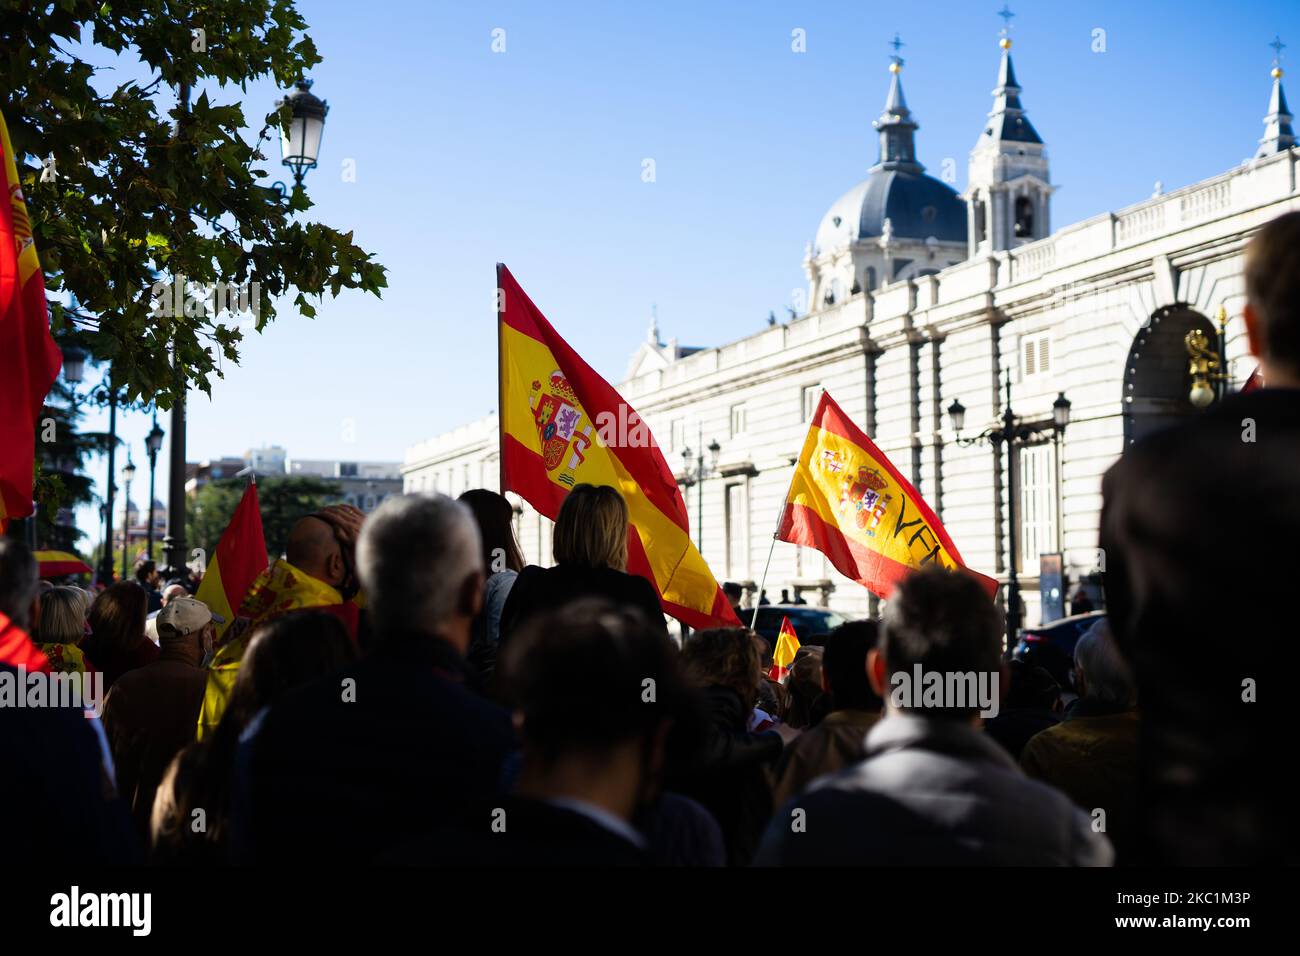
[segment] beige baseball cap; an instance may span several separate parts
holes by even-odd
[[[224,624],[224,618],[214,613],[202,602],[192,597],[175,597],[157,613],[156,628],[160,638],[183,636],[199,631],[211,621]]]

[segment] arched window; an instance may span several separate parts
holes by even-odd
[[[1016,199],[1015,206],[1015,219],[1014,230],[1016,238],[1032,238],[1034,233],[1034,203],[1029,197],[1021,196]]]
[[[975,238],[977,243],[985,241],[986,235],[985,208],[983,200],[975,200],[973,208],[974,210],[974,226]]]
[[[842,300],[843,296],[842,291],[842,283],[839,277],[834,277],[831,281],[826,300],[827,305],[834,304]]]

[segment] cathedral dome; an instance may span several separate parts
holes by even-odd
[[[890,67],[891,81],[883,111],[873,125],[879,136],[879,157],[867,178],[837,200],[823,218],[815,238],[816,253],[840,249],[856,241],[883,236],[885,219],[889,219],[893,238],[923,242],[931,238],[941,242],[967,243],[967,208],[955,190],[924,172],[924,166],[917,160],[914,135],[918,127],[906,103],[901,81],[902,60],[895,55]]]
[[[889,219],[894,238],[923,241],[931,237],[940,241],[965,243],[967,238],[967,213],[965,203],[953,189],[944,183],[917,170],[901,168],[891,169],[878,167],[863,181],[839,198],[824,216],[816,234],[815,244],[818,252],[845,246],[857,240],[883,236],[885,219]]]

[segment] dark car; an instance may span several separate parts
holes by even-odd
[[[1071,688],[1070,677],[1075,646],[1080,638],[1096,623],[1106,617],[1105,611],[1095,611],[1064,618],[1038,627],[1029,628],[1024,631],[1013,652],[1013,657],[1044,668],[1052,675],[1064,691]]]
[[[784,618],[788,617],[802,646],[822,646],[827,634],[850,619],[829,609],[805,605],[761,605],[758,610],[757,621],[753,629],[774,648]],[[753,610],[746,609],[741,614],[742,622],[748,627]]]

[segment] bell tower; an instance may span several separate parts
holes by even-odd
[[[1045,144],[1025,114],[1011,56],[1010,19],[1015,15],[1005,7],[999,14],[1005,21],[998,43],[1002,51],[997,88],[993,91],[994,106],[970,156],[967,194],[969,256],[985,255],[1043,238],[1050,234],[1050,198],[1054,188],[1051,184]]]

